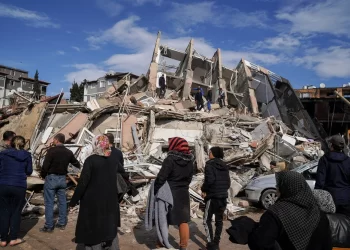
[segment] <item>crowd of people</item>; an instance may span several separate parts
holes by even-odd
[[[334,229],[329,222],[350,219],[350,159],[344,152],[344,139],[340,136],[333,136],[330,142],[331,151],[323,156],[319,161],[315,191],[313,192],[302,175],[294,171],[281,171],[275,173],[279,199],[262,216],[258,223],[244,216],[231,221],[231,227],[227,229],[231,242],[246,244],[253,250],[279,249],[288,250],[329,250],[338,245],[335,239],[339,229]],[[77,168],[82,167],[71,151],[64,146],[65,137],[62,133],[54,136],[53,147],[48,149],[41,170],[41,177],[45,180],[44,189],[45,211],[45,225],[39,230],[43,233],[51,233],[55,229],[64,230],[67,224],[67,213],[79,203],[80,207],[76,228],[75,239],[78,249],[94,250],[99,249],[119,250],[118,229],[120,225],[120,212],[119,203],[126,191],[120,192],[120,180],[128,181],[128,175],[125,171],[123,153],[114,146],[114,136],[110,134],[96,136],[92,143],[92,153],[84,162],[79,181],[72,198],[67,206],[66,193],[68,167],[70,163]],[[168,226],[173,225],[179,227],[180,243],[180,250],[187,250],[190,237],[190,199],[189,186],[195,171],[195,159],[185,138],[175,137],[169,139],[169,151],[153,184],[151,206],[157,209],[151,212],[168,213],[154,217],[157,219],[150,222],[157,224],[157,231],[168,232]],[[7,130],[3,135],[3,140],[0,145],[0,243],[2,247],[19,245],[25,241],[18,236],[27,186],[26,179],[33,172],[31,154],[25,150],[25,139]],[[231,181],[228,166],[223,162],[224,153],[221,147],[212,147],[209,152],[209,159],[206,163],[204,182],[201,189],[205,204],[203,223],[207,240],[206,250],[220,250],[220,242],[223,229],[223,221]],[[167,237],[160,232],[157,238],[157,248],[168,246]],[[59,215],[55,225],[54,221],[54,202],[57,195]],[[213,216],[215,216],[215,232],[212,225]],[[161,204],[168,206],[160,210]],[[335,217],[336,213],[346,217]],[[271,162],[272,168],[277,163]]]

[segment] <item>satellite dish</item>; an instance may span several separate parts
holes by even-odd
[[[323,83],[321,83],[320,86],[320,88],[325,88],[327,86]]]

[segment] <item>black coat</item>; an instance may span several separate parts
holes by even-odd
[[[315,187],[317,189],[322,189],[328,191],[332,195],[334,202],[336,206],[343,205],[350,205],[350,158],[343,153],[337,152],[331,152],[321,157],[319,161],[317,172],[316,182]]]
[[[251,250],[276,250],[275,246],[276,240],[282,250],[299,250],[294,247],[289,238],[280,220],[271,212],[267,210],[262,216],[256,228],[249,236],[248,245]],[[310,239],[309,244],[305,250],[332,250],[332,242],[330,229],[329,222],[326,215],[322,212],[321,215],[320,220],[318,225],[314,231]]]
[[[70,202],[71,207],[75,206],[80,200],[80,209],[77,222],[75,235],[76,237],[75,242],[89,245],[93,245],[112,240],[117,236],[117,228],[120,224],[120,219],[117,188],[117,169],[113,162],[113,158],[93,155],[86,158],[78,185]]]
[[[207,161],[205,168],[205,179],[202,188],[202,192],[206,192],[206,199],[223,199],[228,198],[228,190],[230,187],[231,182],[229,172],[229,168],[220,158],[215,158]]]
[[[180,225],[181,223],[190,222],[190,208],[189,185],[192,180],[193,173],[194,167],[193,163],[194,157],[192,154],[185,154],[173,151],[169,151],[167,158],[163,162],[162,167],[155,181],[155,185],[154,189],[155,195],[167,180],[173,195],[174,205],[170,213],[169,218],[169,225]]]

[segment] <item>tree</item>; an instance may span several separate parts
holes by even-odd
[[[41,90],[39,80],[39,74],[37,69],[34,77],[33,91],[34,93],[34,98],[36,99],[40,99]]]
[[[78,83],[74,81],[70,90],[70,99],[71,101],[82,102],[84,98],[84,82],[83,82],[79,84]]]

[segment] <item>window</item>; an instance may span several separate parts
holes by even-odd
[[[91,83],[90,88],[93,89],[97,86],[93,83]]]
[[[46,92],[47,87],[45,86],[41,86],[41,90],[43,93],[47,93]]]
[[[13,81],[11,81],[11,86],[14,86],[15,84],[15,82]]]
[[[111,86],[112,85],[112,81],[110,80],[108,80],[108,86]]]
[[[102,88],[106,87],[106,86],[105,82],[106,84],[105,80],[101,80],[100,83],[100,88]]]

